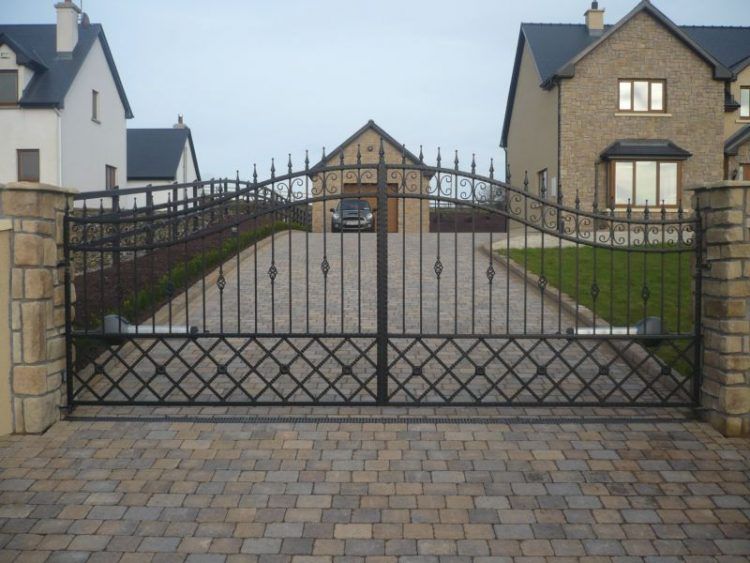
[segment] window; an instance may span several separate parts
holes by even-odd
[[[666,82],[662,80],[619,80],[619,98],[618,107],[619,111],[627,112],[658,113],[664,112],[666,108]]]
[[[14,70],[12,71],[4,70],[0,72],[0,105],[16,105],[18,102],[18,73]]]
[[[92,115],[91,119],[96,122],[99,122],[99,92],[95,90],[92,90]]]
[[[117,168],[106,164],[105,169],[105,186],[107,190],[113,190],[117,188]]]
[[[40,158],[38,149],[20,149],[17,151],[18,171],[18,181],[31,182],[40,182]]]
[[[745,86],[740,88],[740,118],[750,118],[750,86]]]
[[[679,175],[679,163],[671,161],[617,161],[613,162],[613,196],[615,206],[622,206],[633,205],[638,207],[647,205],[652,206],[676,206],[678,202],[680,182]]]
[[[537,173],[538,181],[538,189],[540,195],[546,196],[548,187],[548,169],[543,169]]]

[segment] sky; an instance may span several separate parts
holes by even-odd
[[[451,156],[456,148],[465,167],[475,152],[479,170],[485,172],[492,157],[497,170],[503,170],[503,152],[499,144],[520,22],[582,23],[588,1],[576,0],[83,0],[83,9],[94,23],[102,23],[135,116],[127,127],[170,127],[181,112],[192,131],[203,179],[230,176],[250,177],[253,162],[258,164],[260,178],[267,176],[272,156],[285,167],[290,152],[296,169],[302,167],[306,148],[313,164],[319,159],[322,147],[332,150],[371,118],[415,153],[423,145],[426,158],[432,162],[438,146]],[[747,0],[656,0],[654,4],[678,24],[707,25],[750,25]],[[0,0],[0,23],[55,23],[54,0]],[[636,5],[636,0],[601,0],[606,23],[614,23]]]

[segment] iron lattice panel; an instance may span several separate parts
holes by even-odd
[[[88,340],[86,348],[78,347],[85,355],[85,366],[75,372],[73,383],[73,404],[212,404],[361,403],[374,402],[376,383],[376,350],[374,337],[326,335],[322,337],[284,335],[263,337],[234,337],[224,336],[189,338],[137,338],[114,344]]]
[[[548,337],[528,337],[509,335],[503,337],[450,337],[390,336],[389,341],[389,402],[399,404],[474,404],[527,406],[538,405],[692,405],[693,340],[665,340],[660,346],[670,348],[674,359],[667,363],[641,341],[630,339],[600,338],[593,339]]]

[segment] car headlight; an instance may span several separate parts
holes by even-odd
[[[371,221],[373,218],[373,214],[370,212],[365,215],[365,219],[368,221]]]
[[[333,215],[333,219],[337,221],[340,219],[340,215],[338,213],[334,213]]]

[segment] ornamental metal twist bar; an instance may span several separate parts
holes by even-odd
[[[446,168],[439,151],[434,165],[385,139],[361,138],[351,150],[325,156],[313,167],[306,155],[302,170],[294,171],[291,156],[282,176],[272,164],[268,180],[225,180],[80,194],[64,218],[66,274],[75,290],[66,296],[69,404],[197,405],[328,404],[493,405],[695,405],[700,387],[700,333],[701,233],[699,213],[654,204],[606,208],[577,189],[531,190],[527,178],[519,188],[495,178],[491,161],[486,176],[478,172],[475,156],[464,171],[457,153]]]

